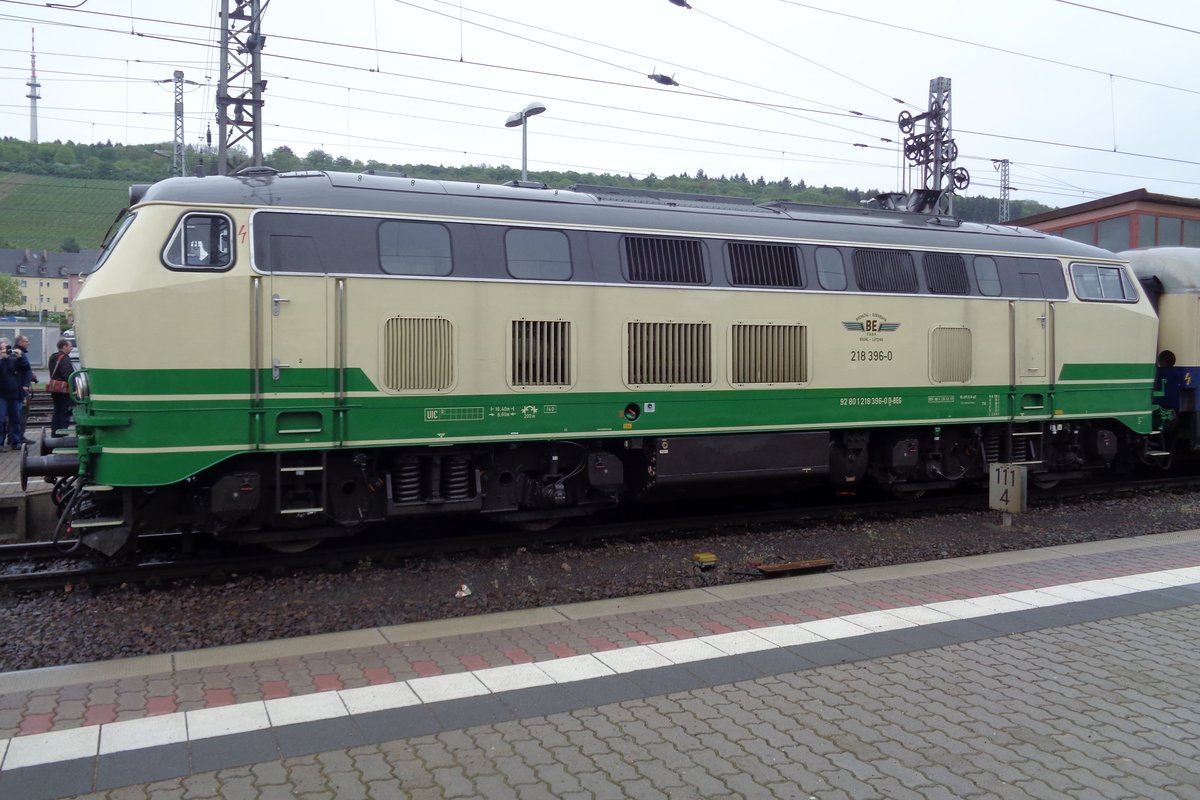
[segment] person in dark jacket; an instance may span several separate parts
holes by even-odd
[[[72,345],[70,340],[63,338],[58,340],[57,351],[50,359],[50,371],[47,381],[58,380],[67,381],[74,369],[70,356]],[[67,428],[70,423],[73,404],[70,393],[62,393],[52,392],[53,412],[51,427],[51,435],[58,435],[59,431]]]
[[[37,382],[37,378],[32,367],[26,374],[22,386],[22,390],[19,396],[22,404],[21,425],[24,436],[23,441],[28,444],[35,443],[28,436],[28,417],[30,401],[32,396],[32,384]],[[19,348],[28,361],[30,343],[28,337],[23,334],[18,334],[15,338],[14,347]]]
[[[28,360],[19,348],[13,348],[7,338],[0,338],[0,398],[4,405],[4,417],[7,422],[4,450],[21,448],[24,442],[21,415],[22,401],[21,397],[27,376],[32,371]]]

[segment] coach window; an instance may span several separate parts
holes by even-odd
[[[380,224],[378,233],[381,265],[384,271],[391,274],[437,276],[450,275],[452,264],[449,231],[443,225],[435,223],[385,221]]]
[[[978,256],[973,259],[974,270],[980,291],[984,296],[999,296],[1001,292],[1001,285],[996,262],[992,257]]]
[[[1138,296],[1123,267],[1088,264],[1071,264],[1072,281],[1077,296],[1082,300],[1117,302],[1135,302]]]
[[[200,214],[188,214],[180,221],[163,253],[163,260],[170,268],[182,269],[218,270],[227,268],[232,263],[231,231],[232,225],[229,219],[223,216]]]
[[[572,275],[572,268],[569,243],[566,235],[559,231],[519,229],[510,229],[505,236],[506,261],[509,274],[516,278],[538,280],[569,280]]]
[[[843,258],[839,250],[827,247],[818,247],[815,252],[819,283],[823,289],[834,291],[843,291],[848,287]]]

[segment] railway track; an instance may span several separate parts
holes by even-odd
[[[186,580],[220,581],[238,575],[320,569],[335,570],[368,562],[387,563],[419,558],[443,557],[461,553],[571,546],[624,538],[684,537],[733,528],[751,528],[774,524],[816,524],[834,520],[871,519],[984,510],[988,499],[979,492],[956,492],[902,500],[864,500],[857,498],[837,498],[815,505],[794,505],[775,499],[770,507],[747,505],[682,515],[676,506],[657,509],[661,517],[638,508],[642,515],[635,519],[574,520],[556,528],[536,533],[501,529],[480,533],[478,520],[466,520],[459,526],[440,524],[437,536],[391,535],[382,529],[372,536],[330,541],[315,549],[299,553],[221,551],[217,549],[188,553],[181,534],[161,534],[141,541],[152,546],[134,563],[97,563],[75,560],[61,551],[71,540],[0,545],[0,594],[84,589],[92,591],[123,584],[155,586]],[[1127,496],[1148,492],[1200,490],[1200,477],[1165,476],[1150,480],[1090,483],[1037,491],[1030,500],[1033,505],[1096,497]],[[763,578],[789,570],[762,570]]]

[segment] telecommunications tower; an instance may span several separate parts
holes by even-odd
[[[36,70],[35,29],[31,28],[31,76],[26,85],[30,87],[30,92],[26,96],[30,101],[30,142],[34,144],[38,143],[37,112],[37,101],[41,99],[39,90],[41,84],[37,81]]]

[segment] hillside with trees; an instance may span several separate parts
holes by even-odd
[[[10,137],[0,138],[0,246],[65,251],[97,248],[111,222],[127,202],[129,184],[153,182],[169,177],[171,144],[122,145],[109,142],[90,144],[57,141],[34,144]],[[787,201],[833,206],[856,207],[882,190],[875,188],[866,189],[808,185],[804,180],[752,178],[746,174],[709,176],[700,168],[693,174],[644,177],[571,172],[537,172],[529,176],[555,188],[586,184],[748,198],[756,202]],[[354,172],[373,170],[420,178],[499,184],[520,178],[519,167],[481,165],[451,167],[423,164],[389,164],[373,160],[365,162],[333,156],[317,148],[301,157],[285,146],[274,149],[263,161],[280,171],[327,170]],[[998,219],[999,200],[979,196],[955,198],[954,214],[968,221],[993,222]],[[190,169],[211,172],[212,158],[189,147],[185,155]],[[1021,217],[1051,209],[1034,201],[1012,201],[1012,217]],[[245,154],[235,152],[233,162],[245,161]]]

